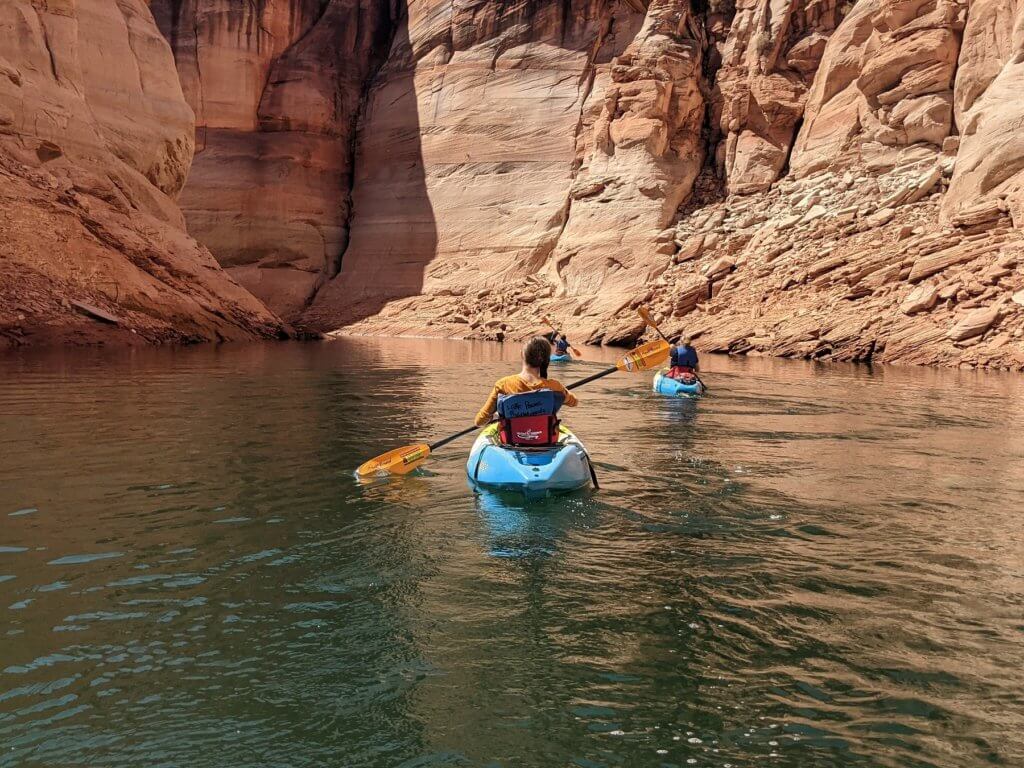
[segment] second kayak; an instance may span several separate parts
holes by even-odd
[[[659,371],[655,376],[653,383],[653,392],[667,396],[684,397],[698,397],[702,395],[704,391],[703,384],[698,380],[691,384],[686,384],[670,377],[666,376],[663,372]]]
[[[520,491],[531,497],[570,491],[582,488],[593,482],[593,473],[588,455],[583,445],[573,433],[563,426],[558,444],[552,447],[536,448],[507,447],[499,444],[497,424],[483,429],[471,449],[467,465],[467,474],[471,484],[493,489]]]
[[[571,362],[572,358],[569,353],[563,354],[553,354],[549,357],[551,362]]]

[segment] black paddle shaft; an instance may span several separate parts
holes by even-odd
[[[619,368],[613,367],[572,383],[565,387],[570,390],[591,382],[616,372]]]
[[[431,452],[435,451],[438,449],[459,438],[467,435],[479,429],[475,425],[457,433],[432,444],[429,447]]]

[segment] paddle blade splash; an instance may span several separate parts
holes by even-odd
[[[426,444],[418,444],[406,446],[390,451],[362,464],[356,471],[357,475],[364,478],[388,474],[404,475],[409,473],[421,465],[431,455],[430,446]]]
[[[671,345],[666,341],[660,339],[643,344],[629,353],[616,363],[618,370],[628,372],[637,372],[660,367],[669,357],[671,350]]]

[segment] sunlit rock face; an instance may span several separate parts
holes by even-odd
[[[700,136],[705,110],[700,85],[704,41],[701,23],[686,2],[659,0],[653,3],[576,0],[567,3],[411,2],[386,64],[373,84],[357,148],[352,236],[339,276],[322,290],[306,319],[324,328],[375,312],[387,299],[448,291],[484,290],[537,273],[551,276],[559,295],[581,296],[609,289],[604,300],[612,303],[611,276],[629,274],[634,285],[648,276],[642,256],[688,194],[705,156]]]
[[[963,209],[994,198],[1003,198],[1019,227],[1024,225],[1024,3],[1007,0],[978,0],[971,4],[959,57],[954,104],[956,125],[961,136],[953,177],[943,211],[950,217]]]
[[[1012,366],[1024,355],[1017,327],[1024,296],[1017,253],[1024,214],[1024,150],[1020,137],[1024,24],[1019,4],[1008,0],[714,0],[706,3],[675,0],[417,0],[386,2],[271,0],[254,4],[153,0],[154,12],[175,52],[184,92],[197,114],[197,157],[182,197],[190,228],[235,275],[273,307],[315,329],[500,339],[528,335],[544,314],[592,341],[629,344],[643,331],[634,309],[648,302],[674,330],[691,330],[711,349],[827,359]]]
[[[897,165],[900,150],[913,145],[937,155],[953,128],[953,86],[967,5],[951,0],[859,0],[827,43],[806,107],[803,124],[789,164],[794,172],[802,176],[822,169],[865,162],[877,172]]]
[[[219,268],[211,255],[183,232],[184,222],[174,199],[186,181],[193,155],[193,113],[183,97],[168,44],[158,31],[148,7],[140,0],[50,0],[46,2],[7,0],[0,4],[0,242],[0,347],[25,344],[213,340],[276,334],[281,323]]]

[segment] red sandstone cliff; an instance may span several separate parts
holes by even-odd
[[[276,335],[282,331],[280,321],[225,275],[209,253],[186,235],[174,197],[186,180],[193,149],[193,117],[181,93],[168,44],[160,35],[146,6],[139,0],[5,0],[0,5],[0,233],[0,347],[33,343],[199,341]]]
[[[445,162],[432,173],[429,152],[420,179],[429,201],[444,203],[447,178],[465,175],[456,193],[462,208],[432,207],[439,246],[422,257],[423,286],[402,285],[409,298],[361,306],[357,275],[368,262],[383,276],[404,259],[383,241],[324,291],[307,316],[324,326],[373,311],[349,331],[429,333],[473,337],[515,337],[531,332],[544,312],[595,341],[628,343],[642,331],[633,310],[641,301],[654,305],[671,331],[690,331],[705,349],[817,358],[1024,368],[1024,207],[1024,153],[1019,130],[1024,109],[1024,6],[1002,2],[957,3],[950,0],[861,0],[856,3],[755,1],[695,13],[688,2],[666,2],[594,5],[579,13],[618,20],[616,45],[598,42],[611,60],[593,59],[593,83],[572,133],[576,156],[549,158],[568,177],[569,203],[553,217],[524,222],[524,211],[555,197],[550,185],[560,176],[548,170],[542,194],[527,186],[538,174],[508,164],[507,145],[490,143],[488,119],[459,111],[456,131],[432,124],[422,130],[423,146],[446,146]],[[492,165],[513,176],[496,202],[476,197],[475,176],[461,148],[487,146]],[[508,99],[518,110],[501,124],[508,131],[545,137],[542,146],[556,146],[563,127],[531,110],[529,98]],[[407,62],[413,80],[458,62],[458,78],[475,69],[471,59],[444,54],[427,65]],[[515,80],[518,62],[509,73],[482,73],[478,93]],[[532,232],[552,235],[533,251],[508,246]],[[465,224],[472,221],[483,248],[468,247]],[[549,105],[556,90],[548,85],[534,103]],[[694,187],[694,171],[704,155],[710,159]],[[704,109],[703,125],[685,116]]]
[[[72,120],[36,119],[0,77],[0,126],[19,126],[6,146],[32,168],[6,172],[36,191],[9,188],[12,202],[50,193],[55,205],[85,195],[115,209],[125,195],[137,253],[173,231],[177,188],[190,231],[238,280],[280,313],[319,329],[511,339],[532,332],[543,312],[594,341],[625,344],[641,332],[633,310],[642,301],[653,305],[671,330],[696,333],[698,346],[737,353],[1024,368],[1024,144],[1024,5],[1008,0],[715,0],[708,5],[684,0],[263,0],[151,0],[153,17],[172,47],[184,97],[197,115],[192,173],[188,117],[145,9],[127,0],[35,5],[13,1],[10,29],[32,14],[50,21],[41,42],[14,55],[23,65],[40,51],[59,51],[51,72],[44,57],[27,69],[45,88],[91,105]],[[127,63],[106,80],[63,20],[78,15]],[[83,192],[53,174],[59,165],[112,168],[114,192]],[[81,62],[73,77],[62,72],[62,55]],[[77,256],[47,278],[76,273]],[[239,291],[238,303],[259,317],[259,307]],[[231,286],[211,265],[204,279]],[[166,220],[141,231],[139,216]],[[124,123],[117,116],[128,109],[143,113]]]

